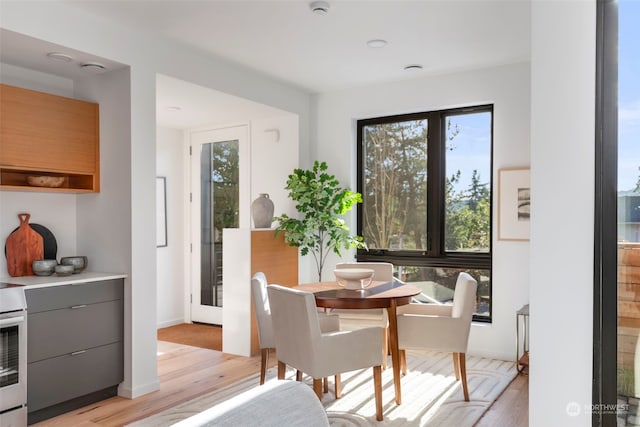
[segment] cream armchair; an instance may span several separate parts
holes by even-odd
[[[381,351],[382,357],[382,366],[385,370],[387,365],[388,345],[388,322],[387,311],[384,309],[332,309],[329,313],[338,315],[343,329],[355,329],[368,326],[379,326],[383,328],[383,343]],[[393,264],[384,262],[348,262],[336,264],[336,269],[357,268],[363,268],[372,269],[374,272],[373,280],[377,281],[390,282],[396,280],[393,275]]]
[[[462,386],[465,401],[469,401],[466,373],[466,354],[472,316],[475,310],[477,281],[467,273],[461,272],[457,278],[452,305],[422,304],[410,304],[398,308],[398,340],[401,353],[401,360],[402,372],[406,375],[406,349],[426,349],[453,353],[454,372],[457,380],[462,380]]]
[[[373,327],[350,331],[323,333],[321,330],[313,294],[276,285],[270,285],[267,289],[271,306],[271,312],[278,362],[278,378],[283,379],[287,364],[313,377],[313,387],[318,398],[322,399],[322,378],[335,374],[335,394],[338,399],[341,395],[340,373],[373,367],[374,389],[377,420],[383,421],[381,371],[379,352],[382,342],[381,327]]]
[[[260,385],[264,384],[270,349],[275,349],[275,341],[273,335],[273,331],[271,319],[270,306],[266,288],[267,288],[267,279],[263,272],[258,272],[253,277],[251,281],[251,290],[253,306],[257,324],[259,343],[261,350],[261,360]]]
[[[269,299],[267,291],[267,280],[265,274],[261,272],[257,272],[253,277],[251,281],[251,292],[253,305],[256,318],[261,356],[260,385],[264,384],[269,355],[269,351],[275,348],[275,342],[271,317],[271,313]],[[328,332],[340,330],[339,317],[320,314],[320,326],[322,331]],[[301,373],[297,372],[297,379],[301,380]]]

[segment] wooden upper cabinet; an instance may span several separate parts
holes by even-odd
[[[81,192],[99,192],[99,108],[98,104],[0,84],[0,188],[27,190]],[[36,186],[29,183],[29,176],[57,177],[63,183],[57,188]]]

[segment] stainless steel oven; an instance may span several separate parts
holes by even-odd
[[[27,384],[26,380],[27,358],[26,352],[27,342],[27,331],[26,327],[27,319],[26,302],[23,289],[18,285],[13,285],[5,283],[0,283],[0,427],[22,427],[27,425]]]

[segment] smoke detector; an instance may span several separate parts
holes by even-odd
[[[320,0],[316,1],[314,1],[310,3],[310,10],[314,13],[320,15],[325,15],[329,12],[330,6],[328,2]]]

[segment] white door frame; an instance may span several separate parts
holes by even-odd
[[[201,146],[206,143],[239,140],[239,228],[250,227],[250,205],[251,201],[250,188],[250,163],[249,124],[244,124],[225,127],[190,131],[189,142],[191,152],[190,161],[190,225],[191,254],[190,259],[190,320],[199,322],[223,325],[223,308],[201,305],[200,288],[200,269],[201,245],[200,238],[201,234],[200,185],[200,156]]]

